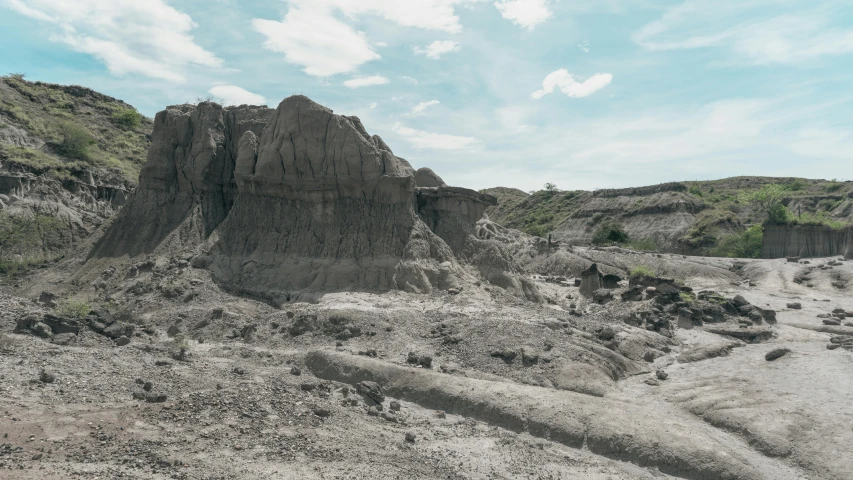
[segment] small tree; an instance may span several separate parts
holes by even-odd
[[[595,245],[600,245],[617,244],[626,242],[630,239],[628,235],[621,226],[615,223],[603,223],[596,231],[592,239],[592,243]]]
[[[59,137],[59,142],[56,146],[57,151],[61,154],[70,158],[83,160],[87,160],[89,157],[88,147],[96,142],[91,134],[83,127],[67,121],[59,124],[57,128]]]
[[[547,183],[546,183],[544,187],[547,192],[552,193],[556,192],[557,190],[557,186],[553,183],[549,182]]]
[[[112,121],[118,126],[128,129],[132,129],[138,127],[142,120],[143,116],[134,109],[132,108],[119,108],[112,116]]]
[[[789,217],[789,213],[782,203],[785,196],[786,190],[784,186],[777,184],[764,185],[760,190],[748,192],[742,192],[738,198],[740,203],[754,205],[764,212],[769,220],[775,223],[785,223]]]

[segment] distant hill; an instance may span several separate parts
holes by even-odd
[[[629,238],[623,244],[642,250],[656,250],[689,254],[710,254],[722,239],[743,232],[748,226],[763,222],[766,216],[752,206],[740,203],[737,198],[741,192],[756,191],[769,184],[779,184],[785,187],[784,203],[792,214],[810,222],[844,224],[853,223],[853,182],[796,178],[752,177],[734,177],[715,181],[679,182],[643,187],[590,191],[564,191],[554,188],[528,193],[512,188],[499,187],[482,190],[498,198],[498,204],[486,212],[492,220],[507,227],[518,229],[530,234],[545,237],[550,233],[554,239],[574,244],[589,244],[602,226],[614,224],[622,228]]]
[[[19,75],[0,77],[0,171],[23,171],[55,178],[59,180],[91,174],[96,182],[132,187],[136,184],[140,170],[145,162],[154,121],[141,115],[131,106],[121,101],[80,86],[68,86],[28,81]]]
[[[51,260],[84,241],[128,199],[146,159],[154,123],[124,102],[80,86],[67,86],[28,81],[21,75],[0,76],[0,273]]]

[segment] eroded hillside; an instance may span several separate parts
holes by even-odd
[[[604,225],[619,225],[629,237],[618,243],[640,250],[659,250],[689,254],[712,254],[723,239],[742,233],[751,225],[760,224],[766,220],[766,214],[755,206],[738,201],[742,193],[757,191],[768,185],[781,185],[784,189],[782,203],[790,213],[794,222],[839,226],[853,222],[853,182],[767,177],[736,177],[714,181],[669,183],[644,187],[590,191],[563,191],[554,187],[530,193],[516,189],[501,187],[482,190],[498,199],[499,204],[486,210],[490,219],[505,226],[543,237],[550,235],[555,239],[575,244],[589,244]]]

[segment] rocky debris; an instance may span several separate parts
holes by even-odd
[[[526,346],[521,348],[522,365],[525,367],[530,367],[534,365],[539,364],[541,355],[539,351],[531,346]],[[507,359],[504,357],[505,361]]]
[[[331,412],[328,408],[317,406],[318,407],[314,407],[313,412],[317,417],[324,418],[331,416]]]
[[[371,381],[363,381],[356,384],[356,391],[371,400],[377,404],[382,404],[386,400],[381,387],[378,383]]]
[[[295,366],[293,366],[290,371],[290,374],[296,376],[302,375],[301,374],[301,370],[299,367]]]
[[[772,350],[765,355],[765,359],[768,361],[772,361],[782,357],[786,355],[792,351],[786,348],[778,348]]]
[[[390,410],[396,412],[400,411],[401,410],[401,406],[399,402],[395,401],[391,401],[389,405]]]
[[[786,306],[789,309],[793,309],[797,310],[802,309],[802,307],[801,303],[797,302],[793,302],[791,303],[787,303]]]
[[[317,328],[317,315],[311,314],[302,314],[296,317],[288,331],[293,336],[298,336],[313,331]]]
[[[137,400],[141,400],[147,403],[162,403],[167,401],[167,395],[150,391],[146,391],[141,389],[133,392],[132,397]]]
[[[417,187],[427,187],[429,188],[446,186],[446,183],[433,171],[429,168],[423,167],[414,172],[414,180]]]
[[[643,294],[646,288],[641,285],[634,285],[626,290],[620,294],[622,301],[638,301],[643,299]],[[654,288],[653,286],[648,288]]]
[[[841,321],[837,319],[831,318],[829,319],[823,319],[822,322],[824,325],[833,326],[837,326],[841,325]]]
[[[657,369],[655,373],[657,379],[660,380],[666,380],[668,377],[668,373],[661,369]]]
[[[801,259],[801,257],[797,256],[793,256],[795,257],[787,257],[786,259],[788,263],[799,263],[799,262]]]
[[[431,368],[433,360],[431,356],[425,355],[422,356],[410,351],[407,356],[407,363],[414,365],[422,366],[424,368]]]
[[[492,351],[490,355],[491,357],[500,358],[506,363],[510,363],[517,357],[518,353],[511,349],[501,349]]]
[[[408,432],[405,434],[405,438],[406,442],[413,443],[416,441],[417,435],[413,432]]]
[[[611,290],[605,288],[601,288],[594,291],[592,295],[594,302],[602,305],[607,303],[613,300],[613,294]]]
[[[117,347],[120,347],[125,346],[130,344],[131,342],[130,338],[129,338],[125,336],[122,336],[117,339],[116,338],[114,342]]]
[[[40,371],[39,377],[39,381],[43,383],[54,383],[56,379],[56,375],[44,369]]]

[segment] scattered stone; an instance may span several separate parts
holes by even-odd
[[[797,302],[793,302],[791,303],[787,303],[786,306],[788,308],[797,310],[802,309],[802,307],[801,303]]]
[[[44,323],[38,321],[32,328],[32,332],[37,336],[43,338],[52,338],[53,333],[50,327]]]
[[[378,404],[384,403],[385,398],[381,387],[378,383],[371,381],[364,381],[356,384],[356,391],[361,394],[369,398]]]
[[[644,380],[644,383],[651,386],[658,386],[661,384],[660,383],[657,379],[653,378],[648,378]]]
[[[389,405],[390,410],[395,412],[400,411],[401,407],[400,403],[396,401],[391,401]]]
[[[410,443],[414,443],[416,440],[416,434],[412,432],[407,432],[405,435],[405,440]]]
[[[613,295],[612,291],[604,288],[601,288],[594,291],[592,295],[593,297],[593,301],[598,304],[605,304],[613,300]]]
[[[668,373],[661,369],[657,369],[655,374],[656,374],[657,379],[662,380],[666,380],[668,377]]]
[[[394,423],[398,423],[398,418],[393,414],[389,412],[381,412],[380,417],[387,421]]]
[[[372,406],[368,408],[367,413],[370,416],[379,416],[379,410],[374,406]]]
[[[39,377],[39,380],[43,383],[54,383],[56,379],[55,375],[52,373],[46,370],[41,370]]]
[[[232,368],[232,373],[239,375],[243,375],[247,372],[246,371],[243,367],[239,366],[236,366]]]
[[[840,320],[832,318],[828,319],[825,319],[822,321],[824,325],[833,326],[840,326],[841,324]]]
[[[616,333],[613,328],[609,326],[604,326],[598,333],[598,338],[604,341],[609,341],[615,339]]]
[[[316,387],[317,386],[311,383],[303,383],[299,386],[302,391],[309,392],[313,391]]]
[[[167,396],[161,393],[157,393],[141,390],[133,392],[133,398],[138,400],[142,400],[148,403],[162,403],[167,400]]]
[[[791,352],[791,350],[784,348],[778,348],[772,350],[765,355],[765,359],[768,361],[772,361],[782,357]]]
[[[296,376],[300,376],[301,374],[301,370],[299,367],[295,366],[293,366],[290,371],[290,374]]]
[[[438,417],[436,418],[445,419],[446,417],[446,412],[444,411],[438,411],[436,415]]]
[[[114,342],[117,347],[121,347],[130,344],[131,340],[127,337],[126,336],[122,336],[117,339],[116,338]]]
[[[322,418],[326,418],[330,416],[331,416],[331,412],[329,409],[322,407],[316,407],[313,409],[313,413],[317,416]]]

